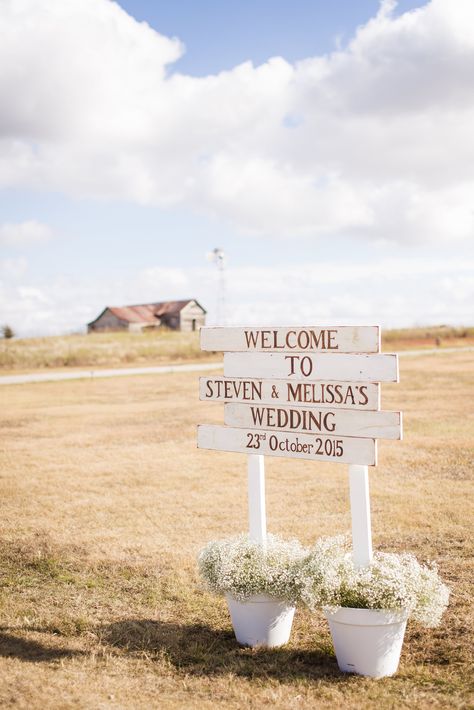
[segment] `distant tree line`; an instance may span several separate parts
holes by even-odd
[[[15,334],[12,328],[7,324],[6,324],[1,327],[2,335],[3,339],[9,339],[13,338]]]

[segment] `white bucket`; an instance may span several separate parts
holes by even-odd
[[[229,610],[236,638],[239,644],[252,647],[256,646],[277,647],[288,642],[291,631],[295,608],[286,602],[264,595],[253,596],[242,602],[237,600],[230,595],[226,595]]]
[[[368,609],[340,608],[335,611],[325,610],[325,615],[328,620],[339,668],[344,672],[349,672],[376,678],[393,675],[397,670],[408,616],[408,612],[404,610],[380,610]]]

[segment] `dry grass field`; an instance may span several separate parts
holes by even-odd
[[[204,709],[279,708],[287,710],[308,708],[473,708],[472,643],[473,518],[474,353],[461,352],[401,358],[401,384],[383,386],[383,407],[404,410],[405,437],[402,442],[380,442],[380,465],[370,473],[374,546],[382,550],[412,550],[420,560],[434,559],[454,593],[442,627],[429,631],[409,624],[398,675],[377,681],[339,674],[324,619],[298,609],[290,645],[273,651],[240,649],[234,641],[225,602],[209,595],[199,584],[195,563],[197,551],[207,540],[246,529],[246,461],[243,455],[195,450],[195,425],[199,422],[223,422],[221,405],[198,402],[196,373],[7,386],[2,387],[1,421],[0,708],[179,708]],[[267,462],[267,502],[269,530],[311,543],[317,536],[347,531],[350,523],[346,466],[271,458]]]
[[[46,337],[0,340],[0,371],[27,371],[48,368],[52,369],[94,367],[93,368],[140,365],[153,365],[171,362],[186,362],[205,359],[209,359],[211,355],[200,350],[198,332],[180,332],[165,330],[140,333],[117,332],[95,333],[88,335],[50,336]]]
[[[424,328],[408,328],[396,330],[390,330],[382,331],[382,338],[383,350],[387,352],[414,349],[453,347],[474,346],[474,327],[429,326]]]
[[[37,338],[0,339],[0,370],[3,374],[44,369],[81,368],[87,367],[102,368],[152,365],[217,359],[221,355],[200,351],[198,332],[185,333],[163,330],[140,333],[114,332],[85,335],[53,336]],[[383,350],[390,351],[413,349],[474,346],[474,328],[457,328],[440,326],[424,328],[383,331]]]

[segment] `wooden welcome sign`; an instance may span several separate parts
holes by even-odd
[[[380,328],[376,326],[341,326],[327,327],[309,326],[272,328],[205,327],[201,329],[201,346],[204,351],[224,351],[224,377],[200,377],[200,400],[223,401],[225,426],[205,425],[198,426],[198,448],[249,453],[249,499],[250,531],[256,539],[265,540],[264,473],[263,455],[350,463],[351,509],[352,513],[354,558],[360,564],[367,564],[372,557],[367,466],[377,465],[377,438],[402,439],[402,417],[400,412],[380,411],[380,382],[399,382],[398,355],[380,353]]]

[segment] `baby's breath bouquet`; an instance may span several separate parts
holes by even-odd
[[[301,601],[312,609],[319,607],[337,608],[342,607],[389,610],[405,609],[411,617],[426,627],[433,627],[438,625],[449,601],[449,589],[440,578],[435,564],[420,564],[413,555],[406,553],[399,554],[379,552],[374,554],[372,563],[366,568],[357,568],[353,563],[348,539],[343,536],[331,538],[323,538],[318,541],[302,563],[299,576],[300,594]]]
[[[224,595],[228,594],[240,601],[244,601],[250,597],[263,594],[295,605],[299,598],[299,571],[301,563],[308,553],[296,540],[284,540],[275,535],[268,534],[265,546],[251,539],[247,535],[243,534],[226,539],[209,542],[201,551],[198,558],[199,570],[209,589],[215,593]]]

